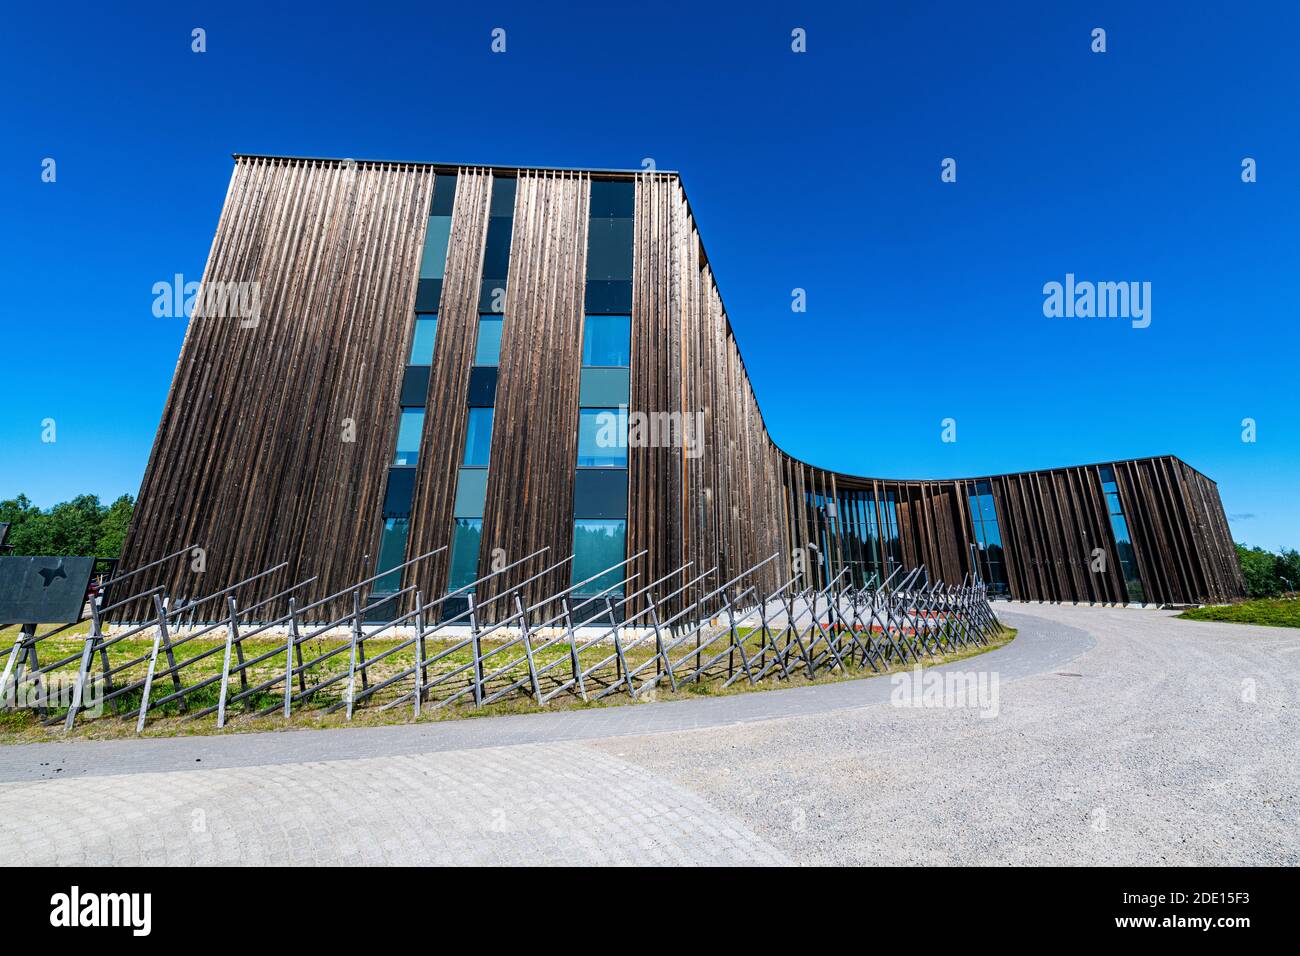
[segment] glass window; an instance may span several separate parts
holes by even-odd
[[[432,216],[444,216],[448,217],[452,215],[457,186],[457,173],[437,173],[434,179],[434,192],[430,214]]]
[[[483,468],[462,468],[459,473],[453,515],[457,518],[482,518],[486,493],[488,470]]]
[[[385,522],[380,544],[377,573],[397,568],[405,562],[405,557],[408,527],[408,518],[387,518]],[[372,589],[374,593],[390,593],[400,590],[401,582],[401,572],[397,569],[376,580]]]
[[[473,367],[470,372],[470,378],[467,397],[467,405],[471,407],[491,407],[495,405],[495,397],[498,374],[498,369],[494,367]]]
[[[493,408],[470,408],[468,412],[464,458],[462,464],[466,466],[487,467],[489,463],[490,449],[494,412]]]
[[[431,365],[407,365],[404,371],[400,399],[400,405],[410,407],[426,405],[428,397],[431,372]]]
[[[416,469],[408,467],[395,467],[389,469],[384,505],[383,517],[405,517],[410,515]]]
[[[414,408],[402,408],[399,424],[396,455],[393,464],[400,465],[413,465],[417,463],[424,422],[425,409],[421,407]]]
[[[515,199],[517,188],[517,180],[513,178],[501,177],[494,177],[492,186],[489,215],[494,218],[513,218]]]
[[[599,367],[582,369],[580,373],[579,407],[600,408],[624,406],[629,404],[630,385],[629,380],[629,370],[625,368],[614,368]]]
[[[580,409],[578,447],[578,467],[627,467],[627,417],[615,409]]]
[[[593,219],[589,226],[586,272],[588,280],[631,280],[633,273],[633,220],[629,218]]]
[[[576,475],[573,513],[575,518],[623,519],[627,517],[627,471],[622,469],[579,469]]]
[[[604,280],[596,279],[585,282],[585,309],[588,314],[621,314],[630,313],[632,306],[632,283],[628,280]]]
[[[408,364],[422,366],[431,365],[437,326],[437,315],[417,315]]]
[[[625,367],[630,364],[630,315],[587,315],[584,320],[582,365],[587,366],[602,366]]]
[[[621,520],[575,520],[573,570],[570,584],[577,584],[624,560],[626,522]],[[582,586],[577,593],[594,594],[614,584],[621,584],[612,594],[621,596],[623,592],[621,585],[624,578],[624,568],[618,568]]]
[[[590,203],[589,214],[591,218],[630,218],[634,216],[635,200],[635,183],[631,181],[611,181],[595,180],[590,185]]]
[[[512,221],[509,217],[497,218],[490,219],[485,243],[482,276],[486,279],[506,279],[508,275],[509,263],[512,240]]]
[[[447,251],[451,225],[451,216],[433,216],[428,221],[425,244],[421,263],[420,278],[427,279],[440,279],[444,278]]]
[[[499,363],[500,348],[502,329],[502,318],[494,315],[480,315],[474,366],[496,367]]]
[[[458,519],[454,521],[453,528],[448,585],[448,590],[455,590],[476,580],[479,576],[477,572],[479,554],[481,545],[482,519]]]

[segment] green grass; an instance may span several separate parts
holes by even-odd
[[[176,700],[150,710],[145,736],[169,736],[348,725],[344,713],[324,714],[326,708],[338,702],[345,684],[341,681],[294,705],[293,722],[287,723],[278,715],[257,717],[255,710],[276,706],[283,700],[283,683],[248,698],[230,706],[226,730],[217,731],[213,715],[191,721]],[[523,693],[518,693],[477,709],[468,695],[441,709],[427,705],[421,721],[635,704],[626,694],[613,694],[601,700],[586,702],[566,692],[541,707]],[[810,683],[828,683],[874,676],[869,667],[821,672],[814,680],[792,665],[792,680],[766,679],[753,686],[743,679],[724,689],[719,679],[683,684],[674,694],[666,681],[641,697],[642,701],[731,695]],[[111,701],[101,717],[79,719],[72,737],[86,739],[133,736],[141,692],[137,690],[122,695],[120,716]],[[61,739],[61,727],[42,727],[35,713],[27,709],[0,711],[0,744]],[[248,669],[249,688],[284,673],[283,637],[263,640],[257,635],[243,642],[246,659],[268,655],[266,660]],[[467,671],[453,678],[450,673],[473,660],[469,647],[452,650],[456,641],[428,641],[426,656],[446,649],[451,652],[428,670],[431,681],[445,674],[450,681],[437,691],[438,698],[470,685]],[[349,670],[346,640],[322,638],[304,642],[303,655],[308,661],[332,649],[343,651],[311,667],[309,684]],[[485,652],[501,646],[502,654],[487,662],[486,672],[516,662],[488,683],[489,694],[528,674],[521,645],[508,649],[490,639],[483,642]],[[83,646],[87,628],[81,625],[40,643],[43,664],[77,653]],[[568,645],[562,641],[536,653],[536,667],[557,663],[543,678],[543,693],[569,674]],[[382,713],[363,703],[356,710],[351,725],[403,724],[411,720],[411,706],[401,705]],[[220,674],[223,654],[214,652],[181,671],[182,686],[194,685]],[[370,668],[369,679],[377,683],[414,664],[414,648],[403,648]],[[224,648],[224,632],[220,629],[176,647],[177,660]],[[153,635],[119,641],[111,650],[115,665],[150,654]],[[927,659],[927,665],[959,660],[1003,646],[1015,636],[1009,628],[985,646]],[[187,712],[192,713],[216,704],[220,685],[212,683],[187,693]],[[580,666],[585,668],[613,653],[612,645],[595,645],[579,653]],[[402,642],[379,636],[365,641],[366,657],[372,659]],[[626,657],[630,669],[653,658],[653,641],[629,650]],[[383,703],[411,690],[407,678],[376,695],[370,703]],[[143,678],[147,665],[138,662],[114,678],[117,686]],[[151,700],[158,700],[176,689],[170,675],[156,677]],[[755,654],[764,637],[757,629],[741,628],[742,642]],[[593,695],[614,678],[612,664],[587,684]],[[11,645],[17,629],[0,629],[0,645]],[[712,674],[726,676],[726,658],[710,669]],[[70,678],[77,666],[71,662],[56,672]],[[674,661],[690,654],[689,644],[673,652]],[[232,674],[231,695],[240,691],[240,679]],[[726,647],[724,638],[706,656]],[[159,668],[167,666],[160,653]]]
[[[1215,621],[1285,627],[1300,627],[1300,599],[1290,598],[1252,600],[1236,604],[1210,606],[1188,610],[1177,616],[1184,619],[1207,621]]]

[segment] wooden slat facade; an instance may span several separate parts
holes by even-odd
[[[135,567],[191,543],[204,549],[205,570],[197,575],[186,560],[132,578],[133,587],[164,583],[173,597],[194,599],[285,560],[289,567],[242,590],[238,600],[248,606],[310,575],[318,575],[318,597],[367,574],[384,494],[384,463],[394,443],[402,363],[399,357],[409,334],[433,178],[431,166],[248,158],[238,158],[203,277],[204,287],[214,282],[257,282],[262,296],[257,327],[241,328],[238,318],[195,318],[188,328],[122,555],[124,568]],[[124,609],[124,618],[150,613],[143,605]]]
[[[627,553],[649,552],[630,566],[640,586],[693,560],[692,575],[717,567],[698,595],[775,553],[782,555],[746,584],[770,591],[790,576],[798,550],[814,581],[849,564],[925,566],[932,576],[955,582],[973,570],[970,495],[978,482],[988,482],[996,507],[1009,595],[1022,600],[1109,602],[1128,601],[1097,465],[962,480],[884,480],[832,473],[789,457],[771,442],[680,181],[671,173],[626,174],[239,157],[204,275],[204,283],[256,281],[263,293],[260,323],[244,330],[235,319],[194,319],[187,333],[123,555],[123,567],[137,566],[190,542],[205,548],[207,568],[200,577],[182,562],[137,584],[164,584],[178,597],[206,594],[284,559],[290,567],[237,595],[246,606],[310,575],[320,575],[310,597],[320,597],[372,573],[381,535],[385,481],[396,443],[400,388],[410,343],[421,252],[437,175],[456,173],[457,184],[410,521],[408,556],[449,544],[478,319],[480,284],[494,178],[517,178],[514,217],[479,568],[486,575],[497,552],[512,561],[545,546],[551,551],[481,592],[485,599],[571,552],[589,201],[592,177],[635,180],[629,411],[703,416],[703,454],[694,458],[682,447],[629,448]],[[1182,603],[1227,600],[1245,591],[1215,483],[1169,456],[1112,463],[1147,600]],[[406,573],[430,600],[447,587],[447,553]],[[883,533],[867,544],[856,531],[869,517],[883,529],[892,495],[898,531],[896,551],[889,550]],[[534,596],[567,586],[567,567],[532,588]],[[1090,569],[1095,547],[1112,556],[1104,573]],[[345,418],[355,425],[355,441],[342,441]],[[837,501],[838,514],[816,503]]]

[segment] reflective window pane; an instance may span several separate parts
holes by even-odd
[[[630,385],[628,368],[583,368],[580,373],[579,407],[598,408],[625,406],[629,404]]]
[[[467,398],[467,405],[471,407],[494,407],[498,372],[497,367],[475,367],[471,369]]]
[[[437,326],[437,315],[417,315],[408,364],[422,366],[431,365]]]
[[[589,214],[591,218],[630,218],[634,217],[635,201],[635,183],[630,181],[608,181],[596,180],[590,183],[590,199]]]
[[[457,173],[436,173],[434,181],[434,192],[430,216],[452,216],[457,186]]]
[[[509,262],[512,239],[512,220],[508,218],[494,218],[489,221],[488,233],[485,242],[482,276],[486,279],[506,279],[508,275]]]
[[[459,471],[453,515],[457,518],[483,518],[488,470],[483,468],[463,468]]]
[[[624,560],[626,522],[619,520],[575,520],[573,569],[571,584],[577,584]],[[577,593],[590,595],[616,584],[620,585],[612,594],[621,596],[625,567],[599,576],[579,589]]]
[[[574,499],[574,518],[624,519],[627,515],[627,471],[623,469],[579,469],[576,475]]]
[[[385,521],[380,545],[377,572],[382,572],[397,568],[404,563],[408,528],[408,520],[404,518],[390,518]],[[401,570],[395,570],[375,582],[372,590],[376,593],[388,593],[400,590],[401,584]]]
[[[614,409],[580,409],[578,447],[578,467],[627,467],[627,417]]]
[[[400,465],[417,465],[419,450],[423,428],[425,409],[421,408],[403,408],[400,415],[397,443],[397,449],[393,464]]]
[[[383,513],[384,517],[406,517],[410,514],[416,468],[407,467],[395,467],[389,469],[388,480],[386,488]]]
[[[423,406],[427,403],[431,370],[431,365],[409,365],[404,369],[400,400],[402,406]]]
[[[481,541],[482,519],[455,519],[453,527],[448,585],[448,590],[455,590],[476,580],[478,576],[477,570]]]
[[[512,219],[517,188],[517,180],[513,178],[501,177],[494,177],[491,194],[489,215],[494,218],[503,217]]]
[[[468,411],[465,450],[462,465],[487,467],[489,460],[494,408],[472,408]]]
[[[591,219],[588,237],[587,276],[588,280],[631,280],[633,273],[633,220],[629,218]]]
[[[502,317],[490,315],[482,315],[479,320],[477,342],[474,362],[474,366],[497,366],[499,362],[502,322]]]
[[[618,366],[625,367],[630,364],[630,315],[587,315],[584,320],[582,365],[587,366]]]
[[[433,216],[428,221],[425,244],[421,263],[420,278],[427,279],[444,279],[447,250],[451,225],[451,216]]]

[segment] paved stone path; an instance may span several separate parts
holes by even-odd
[[[787,864],[785,856],[687,790],[617,758],[571,743],[207,770],[151,772],[5,785],[0,791],[6,838],[0,852],[2,865],[424,864],[447,865],[556,863],[578,865],[645,864]],[[89,807],[104,808],[104,814],[86,813]]]
[[[893,685],[885,678],[671,703],[380,728],[0,747],[0,865],[95,863],[508,863],[1054,862],[1300,862],[1300,779],[1295,758],[1300,732],[1300,632],[1170,620],[1163,612],[1000,604],[997,611],[1022,634],[1010,647],[935,670],[998,675],[998,717],[984,719],[974,707],[888,707]]]

